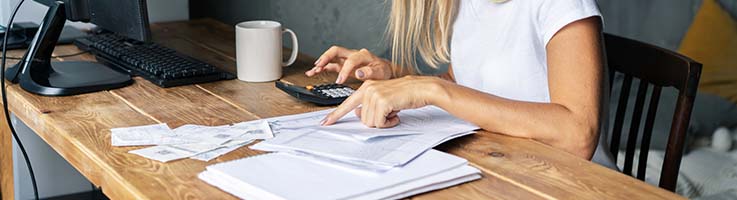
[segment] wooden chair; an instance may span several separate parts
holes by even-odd
[[[627,139],[623,173],[632,176],[634,157],[643,109],[649,86],[653,85],[651,95],[640,142],[640,151],[636,176],[637,179],[644,180],[648,153],[652,131],[662,87],[672,87],[678,90],[677,102],[671,126],[658,186],[674,192],[684,147],[684,142],[698,85],[702,65],[684,56],[672,51],[633,40],[605,33],[604,42],[609,72],[610,88],[612,87],[615,73],[625,74],[620,95],[618,101],[611,139],[610,150],[616,162],[619,149],[623,126],[633,78],[640,79],[635,102]],[[611,97],[613,102],[615,97]]]

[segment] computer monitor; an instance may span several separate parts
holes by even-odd
[[[149,27],[149,22],[147,10],[147,5],[145,0],[117,0],[113,1],[105,0],[65,0],[67,17],[71,21],[76,21],[89,22],[95,25],[102,30],[116,33],[116,34],[140,41],[150,41],[151,35]],[[35,0],[38,2],[50,7],[57,1],[55,0]]]
[[[89,0],[90,22],[96,25],[100,28],[107,31],[115,32],[116,34],[140,41],[150,41],[151,35],[149,27],[149,21],[147,11],[146,0]]]
[[[69,62],[51,62],[51,56],[64,26],[66,20],[87,22],[92,21],[102,23],[102,28],[129,34],[142,40],[147,40],[150,34],[148,30],[148,19],[140,13],[145,13],[145,4],[143,0],[127,1],[85,0],[65,0],[61,1],[49,0],[35,0],[50,7],[41,25],[22,60],[17,64],[7,70],[6,77],[9,81],[20,84],[21,88],[32,93],[51,96],[59,96],[72,95],[113,89],[130,85],[133,81],[128,73],[120,69],[110,67],[94,62],[77,61]],[[131,28],[123,28],[131,24],[139,26]],[[131,12],[136,14],[125,14],[121,16],[114,15]]]

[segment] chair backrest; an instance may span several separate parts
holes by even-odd
[[[636,178],[644,180],[648,153],[652,131],[661,91],[663,87],[672,87],[678,90],[677,101],[668,139],[659,182],[660,187],[671,191],[675,190],[680,164],[684,148],[684,140],[689,123],[702,66],[691,59],[672,51],[637,41],[605,33],[604,38],[604,43],[609,71],[609,87],[612,88],[615,73],[623,73],[624,77],[617,103],[616,113],[612,129],[610,149],[616,162],[619,149],[623,126],[633,78],[640,79],[638,88],[627,139],[623,173],[632,176],[634,156],[642,118],[645,114],[645,122],[640,141],[640,150]],[[653,87],[647,113],[642,113],[646,97],[651,84]]]

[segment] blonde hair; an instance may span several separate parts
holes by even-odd
[[[445,64],[450,63],[450,40],[452,31],[451,29],[455,14],[458,4],[457,0],[393,0],[387,30],[388,35],[391,42],[391,57],[393,64],[399,68],[394,70],[394,77],[403,74],[416,74],[419,70],[415,58],[418,53],[422,60],[429,66],[437,69],[440,64]],[[490,0],[495,3],[503,3],[509,0]]]
[[[388,34],[392,44],[391,51],[392,62],[400,69],[394,69],[394,76],[407,73],[413,74],[418,72],[417,64],[415,58],[419,52],[421,59],[431,67],[436,68],[441,64],[450,62],[449,43],[451,31],[451,24],[454,17],[456,4],[456,0],[393,0],[392,3],[388,26]]]

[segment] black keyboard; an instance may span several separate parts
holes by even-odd
[[[143,42],[116,35],[111,33],[104,33],[76,40],[75,44],[84,50],[88,50],[93,53],[100,62],[128,71],[133,75],[142,77],[161,87],[170,87],[223,80],[234,79],[234,75],[218,69],[213,66],[193,58],[157,44],[149,42]]]

